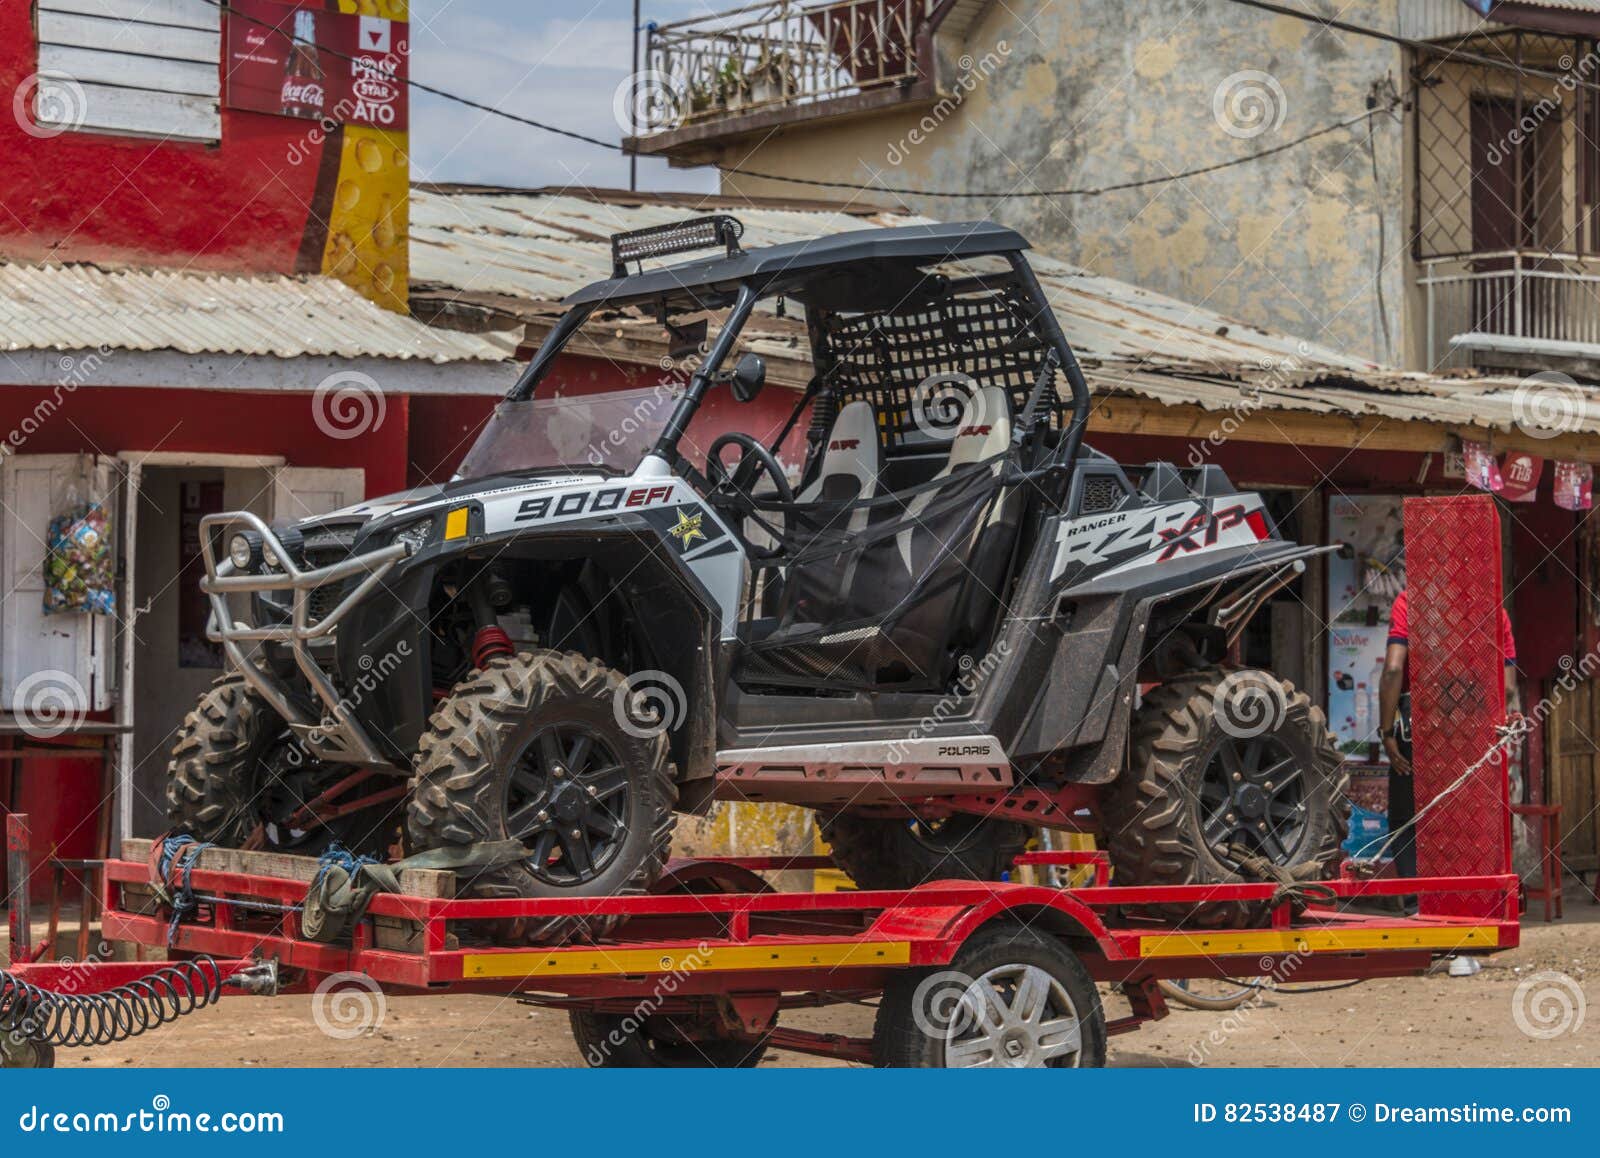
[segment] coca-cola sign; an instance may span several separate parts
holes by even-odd
[[[400,130],[407,128],[407,23],[374,17],[342,13],[275,0],[231,0],[228,17],[227,107],[246,111]]]

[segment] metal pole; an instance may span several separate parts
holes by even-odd
[[[637,87],[639,83],[640,56],[641,8],[642,0],[634,0],[632,11],[632,77],[630,83],[634,89],[630,103],[630,123],[631,137],[638,139],[638,110]],[[637,192],[638,160],[636,151],[630,153],[629,166],[629,190]]]
[[[28,962],[32,957],[30,900],[29,895],[30,842],[27,814],[13,813],[6,817],[7,881],[10,898],[9,910],[10,928],[10,960],[12,964]]]

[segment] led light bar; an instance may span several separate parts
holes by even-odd
[[[734,216],[719,214],[693,218],[669,224],[613,234],[611,238],[614,277],[628,276],[627,262],[641,262],[646,258],[660,258],[710,248],[724,247],[729,257],[742,254],[739,243],[744,231],[744,225]]]

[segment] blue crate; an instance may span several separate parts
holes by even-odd
[[[1366,846],[1366,857],[1374,857],[1389,833],[1388,819],[1385,814],[1367,810],[1358,805],[1352,805],[1348,837],[1342,846],[1347,855],[1355,856]]]

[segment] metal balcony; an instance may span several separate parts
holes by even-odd
[[[1600,363],[1600,256],[1518,249],[1421,259],[1422,275],[1417,282],[1425,290],[1426,354],[1429,368],[1481,366],[1548,368],[1551,358]]]
[[[640,153],[675,154],[751,132],[816,117],[864,113],[933,96],[936,70],[934,35],[943,26],[966,30],[987,5],[988,0],[849,0],[804,4],[788,0],[774,1],[647,27],[646,68],[631,108],[635,124],[627,146]]]

